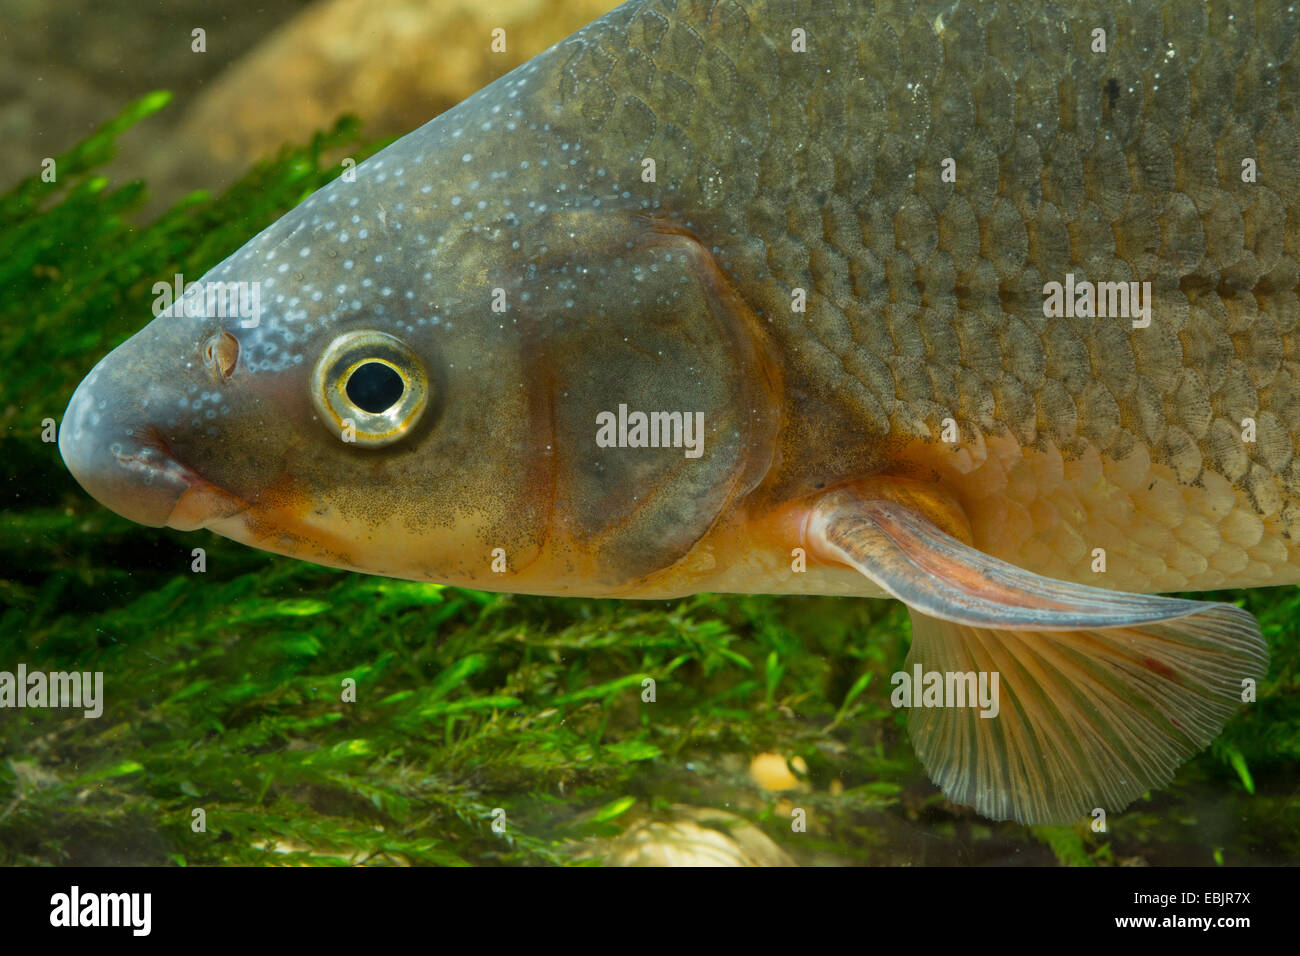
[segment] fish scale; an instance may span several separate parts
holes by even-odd
[[[1152,590],[1295,582],[1294,544],[1281,568],[1226,545],[1212,534],[1171,538],[1160,533],[1195,515],[1217,522],[1247,508],[1290,543],[1300,526],[1300,400],[1296,245],[1299,240],[1296,15],[1280,6],[1221,8],[1203,25],[1192,5],[1108,4],[893,4],[789,5],[650,2],[625,6],[572,41],[563,65],[565,99],[584,116],[654,115],[656,124],[627,156],[658,156],[679,190],[673,202],[703,224],[788,357],[786,371],[822,403],[827,395],[858,444],[857,468],[878,468],[881,449],[905,434],[933,443],[948,416],[986,435],[1010,436],[1031,459],[1052,443],[1068,461],[1096,454],[1105,462],[1130,462],[1140,444],[1149,450],[1148,483],[1172,481],[1182,490],[1183,508],[1154,514],[1129,502],[1051,511],[1051,522],[1023,521],[1020,535],[983,535],[980,542],[1002,557],[1037,556],[1079,538],[1106,544],[1126,574],[1146,572]],[[1069,274],[1096,282],[1152,282],[1153,327],[1133,330],[1117,318],[1044,318],[1043,285]],[[1159,526],[1139,533],[1145,541],[1203,550],[1207,563],[1166,554],[1163,569],[1108,531],[1121,514]],[[714,168],[710,145],[743,142],[751,167],[706,188]],[[715,96],[708,61],[757,80],[743,99],[729,85]],[[826,457],[792,433],[785,456],[821,473]],[[1087,563],[1049,560],[1053,572],[1083,579]],[[814,296],[805,316],[789,310],[795,287]],[[787,55],[795,26],[808,31],[808,52]],[[938,164],[949,155],[956,163],[956,184],[942,183]],[[1240,181],[1244,157],[1259,164],[1258,183]],[[1090,51],[1092,28],[1106,29],[1107,53]],[[975,470],[962,479],[974,495],[988,481]],[[1256,443],[1240,440],[1247,416],[1259,426]],[[809,408],[794,417],[825,417],[826,410]]]

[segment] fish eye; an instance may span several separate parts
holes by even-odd
[[[423,365],[413,351],[401,340],[389,334],[373,330],[353,330],[339,335],[324,349],[314,368],[311,383],[313,402],[319,415],[332,432],[365,447],[380,447],[399,440],[411,431],[427,407],[430,384]]]

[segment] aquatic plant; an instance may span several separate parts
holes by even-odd
[[[161,93],[142,100],[55,162],[56,182],[34,175],[0,198],[0,405],[4,515],[0,531],[0,669],[103,671],[105,708],[96,720],[70,710],[0,710],[0,863],[550,864],[593,861],[633,820],[678,814],[677,806],[724,808],[758,827],[798,863],[1238,863],[1290,861],[1300,856],[1300,822],[1293,783],[1300,754],[1298,588],[1194,596],[1240,601],[1259,618],[1274,657],[1259,696],[1212,747],[1182,769],[1174,785],[1107,821],[1106,831],[993,824],[949,803],[928,783],[907,742],[903,715],[889,706],[890,675],[901,667],[909,638],[907,616],[893,603],[850,599],[704,596],[670,602],[620,602],[497,595],[344,573],[258,552],[211,535],[141,528],[96,505],[70,478],[49,438],[75,385],[96,360],[146,321],[154,282],[199,276],[339,171],[331,157],[371,153],[353,120],[257,166],[220,198],[196,192],[148,223],[135,223],[147,196],[142,182],[114,187],[98,172],[121,134],[168,99]],[[786,790],[765,790],[748,771],[761,753],[785,755],[800,770]],[[802,809],[807,830],[791,828]]]

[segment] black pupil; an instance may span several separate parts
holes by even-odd
[[[360,366],[351,374],[346,385],[346,392],[350,400],[358,407],[370,413],[382,413],[394,405],[402,396],[404,389],[403,381],[396,371],[387,365],[379,362],[366,362]]]

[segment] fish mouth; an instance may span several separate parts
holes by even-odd
[[[106,507],[120,515],[142,525],[188,531],[246,511],[246,503],[203,477],[197,470],[182,461],[156,426],[124,420],[114,413],[121,407],[98,401],[84,382],[73,396],[58,433],[59,451],[67,467],[85,491]]]
[[[182,531],[196,530],[217,520],[232,517],[245,511],[247,504],[204,477],[175,454],[157,429],[149,427],[135,454],[115,453],[119,465],[128,471],[135,471],[143,475],[147,485],[159,480],[164,486],[179,487],[179,491],[161,525]]]
[[[177,456],[154,427],[146,427],[139,443],[130,448],[118,442],[109,450],[117,472],[88,481],[74,470],[74,474],[92,496],[117,513],[141,524],[184,531],[196,530],[216,520],[231,517],[246,511],[246,504],[207,479]]]

